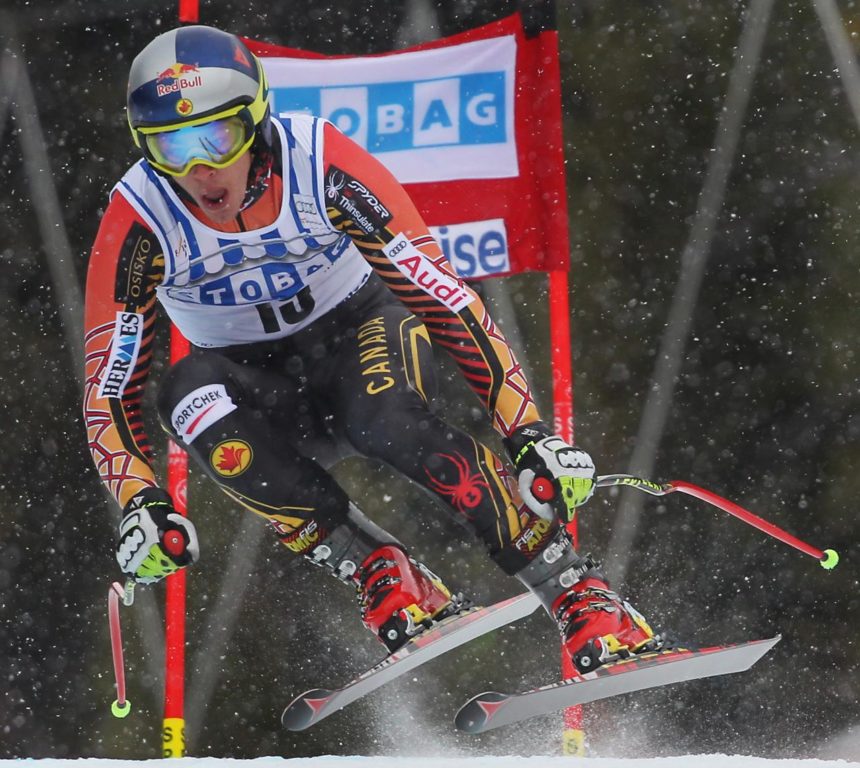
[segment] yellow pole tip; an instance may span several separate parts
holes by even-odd
[[[114,717],[121,719],[127,717],[130,712],[131,706],[129,701],[127,700],[121,704],[117,699],[111,704],[111,711]]]
[[[833,570],[839,562],[839,555],[835,550],[827,549],[824,552],[820,562],[821,567],[827,570]]]

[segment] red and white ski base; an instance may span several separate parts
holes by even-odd
[[[591,672],[563,681],[521,693],[508,694],[492,691],[476,695],[460,709],[455,718],[456,728],[471,733],[478,733],[573,706],[621,694],[690,680],[746,671],[761,658],[782,638],[778,635],[774,638],[694,650],[671,650],[649,653],[609,663]]]
[[[289,730],[300,732],[392,680],[441,655],[480,636],[525,617],[534,612],[540,605],[538,598],[529,592],[488,606],[476,608],[445,620],[416,636],[401,648],[341,688],[332,690],[314,689],[301,694],[286,707],[281,718],[282,724]]]

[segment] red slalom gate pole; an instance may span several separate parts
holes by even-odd
[[[568,287],[568,277],[566,272],[561,270],[549,271],[549,317],[553,384],[552,389],[554,409],[554,430],[563,439],[572,443],[574,427],[572,385],[572,366]]]
[[[186,589],[186,569],[181,569],[167,577],[165,615],[165,698],[162,737],[162,756],[180,758],[185,757],[185,730],[184,707]],[[187,498],[188,456],[171,438],[168,445],[167,489],[173,500],[176,511],[187,517]],[[190,353],[190,344],[175,326],[171,325],[170,348],[170,365],[174,364]],[[194,24],[199,22],[199,0],[178,0],[178,19],[181,24]]]
[[[181,569],[166,578],[165,636],[166,647],[165,660],[165,698],[162,743],[164,757],[183,757],[185,753],[185,731],[184,708],[186,587],[186,569]],[[168,452],[167,487],[178,513],[187,516],[187,495],[188,455],[175,441],[169,440]],[[172,366],[190,352],[190,344],[175,327],[171,327],[170,362]]]
[[[179,7],[178,14],[180,23],[197,23],[199,20],[199,0],[179,0]]]
[[[574,438],[574,423],[571,344],[568,273],[562,270],[551,270],[549,274],[549,303],[554,415],[554,430],[563,439],[572,445]],[[581,756],[585,754],[585,736],[583,728],[583,713],[581,704],[564,709],[562,750],[565,755]],[[573,676],[575,670],[567,655],[563,651],[561,655],[562,676],[566,679]],[[575,520],[566,527],[572,538],[574,547],[578,547],[578,533]]]

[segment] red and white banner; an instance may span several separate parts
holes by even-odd
[[[404,184],[456,271],[465,278],[494,276],[529,270],[567,270],[569,255],[556,31],[545,31],[527,39],[518,13],[468,32],[399,51],[362,57],[329,56],[251,41],[248,46],[262,58],[269,78],[273,113],[307,112],[326,118],[379,159]]]

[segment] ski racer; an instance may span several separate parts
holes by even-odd
[[[135,58],[130,69],[127,109],[131,134],[142,155],[114,187],[91,253],[86,290],[86,389],[84,409],[89,445],[100,476],[123,510],[116,555],[122,571],[139,583],[152,583],[198,560],[200,547],[194,524],[175,511],[172,498],[155,480],[150,443],[143,427],[142,402],[152,355],[156,308],[159,304],[192,345],[192,353],[170,368],[159,383],[156,405],[162,425],[230,499],[269,520],[286,549],[324,568],[356,590],[362,621],[392,652],[431,624],[463,610],[465,601],[359,510],[326,469],[352,453],[385,462],[425,489],[484,546],[497,566],[535,592],[561,631],[566,652],[583,673],[611,659],[659,647],[661,641],[632,607],[611,590],[595,562],[574,552],[564,526],[593,492],[596,472],[590,455],[560,439],[542,422],[518,360],[476,293],[456,276],[404,189],[381,163],[323,119],[301,114],[271,116],[264,68],[238,37],[209,27],[192,25],[160,34]],[[450,353],[502,438],[514,472],[487,447],[434,413],[434,346]]]

